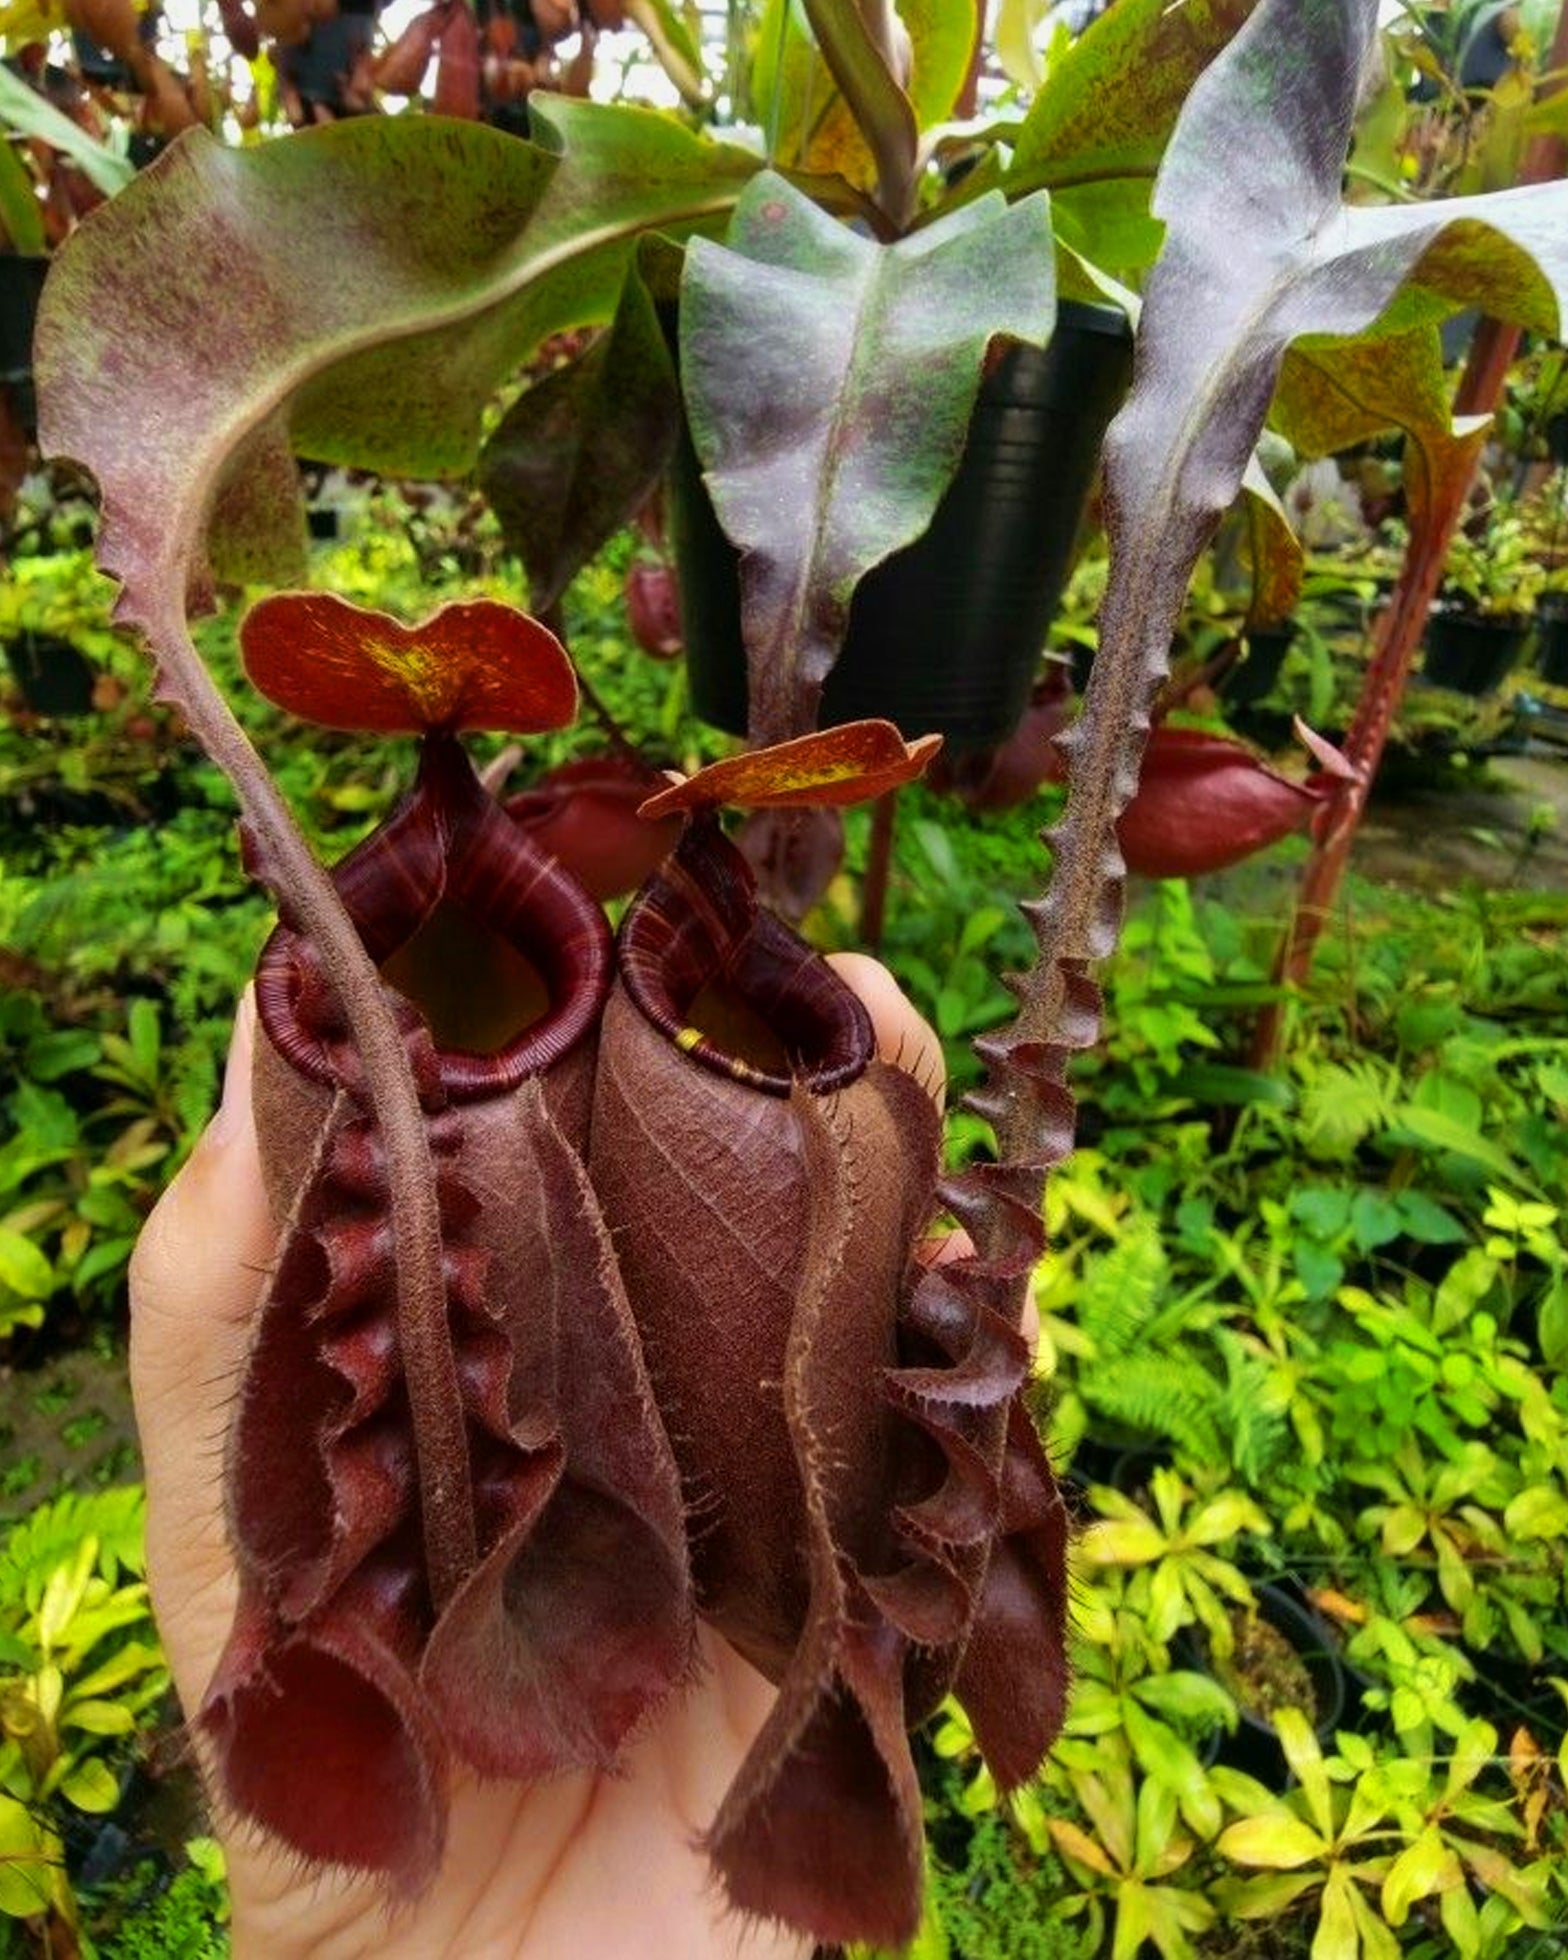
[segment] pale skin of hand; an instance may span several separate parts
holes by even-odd
[[[772,1705],[773,1689],[723,1641],[701,1629],[702,1672],[694,1689],[673,1701],[614,1780],[584,1773],[532,1788],[464,1779],[454,1786],[448,1853],[435,1883],[416,1905],[388,1918],[379,1886],[361,1879],[305,1874],[296,1858],[252,1828],[219,1818],[227,1854],[236,1960],[439,1960],[557,1960],[576,1953],[602,1960],[807,1960],[812,1943],[727,1913],[696,1844]],[[249,1092],[254,1013],[248,997],[238,1018],[221,1111],[147,1223],[131,1266],[131,1373],[148,1489],[148,1582],[177,1692],[188,1715],[198,1708],[231,1624],[237,1586],[223,1521],[222,1432],[233,1405],[277,1236],[262,1184]],[[941,1100],[941,1046],[876,961],[842,954],[833,963],[869,1007],[881,1055],[916,1074]]]

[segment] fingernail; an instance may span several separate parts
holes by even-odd
[[[248,987],[239,1004],[225,1072],[223,1092],[219,1107],[207,1129],[205,1141],[221,1149],[237,1139],[251,1120],[251,1081],[255,1011],[253,993]]]

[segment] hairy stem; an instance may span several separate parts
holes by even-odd
[[[466,1428],[447,1324],[442,1230],[427,1131],[406,1048],[377,973],[325,870],[316,862],[266,769],[191,642],[182,609],[145,622],[168,683],[196,738],[233,784],[268,884],[285,897],[293,921],[319,950],[362,1060],[371,1110],[385,1148],[397,1282],[397,1321],[401,1359],[413,1415],[424,1545],[433,1601],[438,1612],[477,1560]]]
[[[1040,958],[1016,987],[1020,1013],[1007,1029],[974,1045],[988,1066],[987,1082],[966,1104],[992,1124],[999,1162],[977,1184],[981,1202],[964,1217],[982,1260],[1005,1261],[1025,1213],[1036,1222],[1046,1176],[1074,1147],[1076,1105],[1066,1077],[1071,1056],[1094,1046],[1100,1028],[1100,997],[1090,970],[1114,949],[1122,911],[1125,870],[1116,840],[1116,824],[1136,788],[1154,705],[1168,670],[1168,651],[1181,599],[1162,604],[1149,595],[1162,587],[1158,568],[1129,556],[1138,546],[1113,524],[1113,573],[1084,711],[1075,728],[1057,742],[1070,761],[1069,794],[1063,820],[1045,836],[1055,858],[1045,899],[1023,907],[1035,930]],[[1029,1273],[1017,1273],[1013,1286],[1020,1311]]]
[[[1276,1065],[1283,1037],[1286,996],[1309,980],[1316,947],[1333,909],[1358,828],[1441,580],[1449,546],[1463,516],[1474,471],[1449,473],[1442,494],[1431,503],[1425,523],[1411,533],[1398,585],[1377,625],[1374,648],[1344,750],[1358,773],[1337,792],[1303,873],[1294,913],[1277,954],[1274,973],[1280,995],[1262,1011],[1253,1030],[1250,1066],[1267,1071]],[[1479,324],[1454,401],[1455,417],[1491,414],[1499,404],[1520,339],[1519,328],[1488,317]],[[1568,145],[1551,134],[1535,137],[1527,150],[1519,174],[1520,184],[1541,183],[1562,176],[1568,167]],[[1568,67],[1568,2],[1560,10],[1542,96],[1561,90]]]

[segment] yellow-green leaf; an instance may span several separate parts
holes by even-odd
[[[103,1761],[93,1758],[76,1765],[65,1775],[60,1784],[61,1794],[78,1809],[93,1814],[106,1814],[115,1808],[119,1799],[118,1781]]]
[[[23,1919],[36,1915],[47,1906],[53,1889],[53,1868],[60,1861],[60,1844],[37,1822],[22,1802],[0,1791],[0,1917]]]
[[[1307,1717],[1296,1707],[1284,1707],[1275,1712],[1274,1725],[1289,1766],[1300,1784],[1314,1822],[1325,1840],[1332,1841],[1334,1833],[1333,1806],[1329,1781],[1319,1746]]]
[[[1052,1838],[1064,1855],[1106,1876],[1114,1876],[1115,1868],[1103,1849],[1078,1826],[1066,1819],[1053,1817],[1046,1821]]]
[[[1310,1951],[1310,1960],[1359,1960],[1361,1945],[1353,1895],[1353,1883],[1344,1871],[1337,1869],[1330,1874],[1321,1898],[1319,1920]]]
[[[1138,1565],[1148,1563],[1163,1556],[1167,1548],[1165,1538],[1150,1519],[1096,1520],[1086,1529],[1078,1544],[1078,1556],[1090,1565]]]
[[[1383,1884],[1381,1899],[1384,1917],[1392,1927],[1403,1925],[1413,1904],[1435,1892],[1463,1882],[1463,1875],[1457,1857],[1444,1842],[1436,1826],[1428,1825],[1415,1840],[1396,1856]]]
[[[108,1701],[88,1699],[67,1704],[61,1726],[97,1735],[121,1735],[135,1730],[135,1720],[130,1710],[122,1704]]]
[[[1214,1846],[1220,1855],[1240,1863],[1284,1871],[1295,1870],[1324,1856],[1327,1847],[1323,1839],[1304,1820],[1283,1809],[1275,1813],[1240,1819],[1221,1833]]]
[[[1361,1942],[1362,1960],[1400,1960],[1401,1943],[1390,1930],[1372,1903],[1357,1886],[1350,1884],[1347,1878],[1350,1907]]]

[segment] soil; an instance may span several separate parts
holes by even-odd
[[[59,1491],[129,1481],[140,1474],[124,1357],[81,1350],[36,1370],[0,1368],[0,1533]]]
[[[1568,891],[1568,752],[1533,743],[1523,754],[1489,757],[1473,791],[1445,786],[1427,793],[1411,786],[1397,797],[1375,795],[1353,846],[1353,869],[1372,879],[1428,893],[1449,890],[1459,883],[1558,892]],[[1550,828],[1531,829],[1551,814]]]
[[[1319,1701],[1311,1672],[1288,1638],[1260,1614],[1237,1608],[1228,1615],[1236,1643],[1230,1656],[1214,1656],[1212,1664],[1216,1675],[1245,1713],[1266,1724],[1281,1708],[1296,1707],[1315,1723]]]

